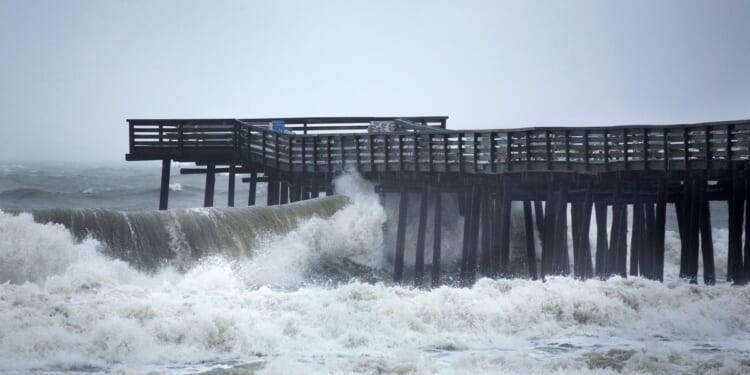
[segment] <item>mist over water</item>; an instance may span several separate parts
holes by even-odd
[[[60,209],[17,214],[6,211],[49,208],[43,201],[27,208],[4,198],[26,187],[0,182],[0,240],[0,372],[198,373],[206,371],[244,373],[660,373],[740,374],[750,372],[750,289],[744,287],[689,285],[675,278],[680,253],[677,235],[667,232],[667,282],[659,283],[639,278],[579,281],[560,277],[541,282],[523,279],[479,280],[471,289],[448,285],[430,290],[391,285],[393,238],[392,200],[381,206],[371,184],[354,175],[343,175],[336,182],[336,192],[344,196],[301,202],[286,207],[123,212],[112,204],[105,210]],[[447,214],[444,224],[444,268],[449,273],[460,253],[461,218]],[[726,267],[726,230],[714,230],[719,281]],[[158,169],[148,172],[128,172],[133,186],[157,185]],[[145,227],[126,233],[117,223],[126,218],[143,221]],[[523,229],[513,228],[514,253],[522,252]],[[414,236],[407,232],[407,269],[413,258]],[[199,182],[179,181],[182,192],[200,188]],[[445,196],[444,212],[451,212],[452,198]],[[53,195],[68,187],[61,186],[44,188]],[[151,251],[160,254],[145,262],[143,253]],[[131,201],[126,208],[145,204]],[[233,240],[221,242],[228,232]],[[120,232],[120,239],[105,233]],[[83,175],[101,173],[82,170]]]

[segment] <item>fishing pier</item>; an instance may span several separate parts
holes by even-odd
[[[171,161],[196,163],[196,168],[183,168],[180,172],[206,174],[204,206],[213,206],[216,173],[229,173],[228,206],[234,206],[237,174],[248,184],[247,205],[255,205],[257,184],[267,184],[266,205],[276,205],[332,194],[332,178],[345,171],[354,170],[375,183],[377,192],[399,196],[398,220],[393,275],[396,282],[405,281],[404,258],[409,196],[419,192],[418,224],[413,275],[414,285],[423,285],[427,276],[435,286],[440,280],[442,201],[448,193],[457,197],[464,222],[460,278],[468,286],[479,276],[509,277],[511,202],[522,202],[528,276],[570,275],[581,278],[637,275],[663,281],[667,203],[673,203],[681,241],[680,277],[698,283],[701,258],[703,283],[712,284],[716,281],[709,201],[723,201],[728,203],[728,249],[727,278],[732,283],[743,284],[750,279],[750,242],[742,238],[750,238],[750,120],[690,124],[595,127],[556,127],[486,130],[448,130],[445,116],[419,117],[361,117],[234,119],[129,119],[129,151],[126,160],[162,160],[162,170],[159,209],[167,209]],[[431,275],[426,276],[425,259],[426,227],[433,226]],[[596,224],[596,241],[588,240],[592,215]],[[537,269],[536,248],[541,247],[540,269]],[[572,240],[572,260],[568,247],[569,232]],[[428,206],[432,206],[433,217],[428,217]]]

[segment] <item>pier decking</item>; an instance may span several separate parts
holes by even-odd
[[[571,273],[567,239],[569,223],[573,239],[573,275],[578,278],[638,275],[663,280],[664,242],[667,203],[674,203],[682,240],[680,276],[697,283],[700,257],[703,261],[703,281],[709,285],[715,282],[709,201],[727,201],[729,210],[728,280],[741,284],[750,278],[750,241],[742,242],[743,230],[750,235],[750,191],[750,120],[655,126],[559,127],[491,130],[447,130],[445,116],[420,117],[383,117],[163,120],[128,120],[130,144],[127,160],[163,160],[160,209],[167,209],[170,160],[196,163],[200,168],[182,169],[182,173],[206,173],[205,206],[212,206],[215,172],[229,172],[229,206],[234,205],[235,175],[245,175],[244,182],[249,182],[248,204],[255,204],[256,183],[268,183],[267,205],[281,204],[331,193],[331,180],[335,175],[352,168],[376,183],[379,193],[400,195],[394,278],[399,283],[403,278],[408,193],[420,192],[419,228],[413,279],[420,286],[424,280],[424,250],[428,205],[434,205],[432,285],[439,283],[441,202],[443,194],[457,194],[465,220],[461,277],[470,284],[478,273],[488,276],[509,276],[509,233],[511,201],[522,201],[525,220],[528,273],[531,277]],[[593,264],[588,233],[593,211],[598,229]],[[541,270],[536,270],[534,230],[538,231],[542,249]],[[393,125],[397,132],[367,132],[373,123]],[[270,129],[272,121],[283,121],[287,130],[283,132]],[[607,217],[610,207],[613,218],[608,232]]]

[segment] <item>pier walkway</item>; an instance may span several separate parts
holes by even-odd
[[[404,241],[409,196],[418,193],[420,203],[415,268],[408,272],[418,286],[424,284],[427,207],[433,206],[432,285],[440,283],[441,197],[445,194],[457,194],[460,213],[465,217],[461,277],[468,285],[479,274],[496,277],[512,276],[509,267],[510,206],[513,201],[524,204],[528,277],[572,274],[578,278],[638,275],[661,280],[663,276],[666,205],[673,202],[682,242],[680,276],[697,283],[700,257],[704,283],[715,283],[709,201],[728,201],[729,248],[727,278],[737,284],[750,279],[750,242],[743,243],[743,231],[750,235],[750,194],[750,120],[690,124],[595,127],[555,127],[489,130],[447,130],[447,117],[361,117],[237,119],[128,119],[130,147],[126,160],[159,160],[163,162],[160,209],[167,209],[170,161],[195,162],[198,168],[182,168],[181,173],[206,173],[205,206],[212,206],[216,172],[229,172],[229,206],[234,205],[235,177],[239,173],[248,184],[248,204],[255,204],[257,183],[268,184],[267,205],[281,204],[318,196],[322,191],[330,194],[332,177],[351,168],[375,183],[380,194],[398,194],[400,201],[393,280],[400,282],[404,279]],[[598,226],[593,264],[588,233],[593,212]],[[542,244],[541,270],[536,270],[535,229]],[[572,233],[573,259],[569,260],[568,233]]]

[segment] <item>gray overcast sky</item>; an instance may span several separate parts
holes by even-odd
[[[478,128],[550,125],[586,125],[689,122],[750,118],[750,1],[196,1],[26,1],[0,0],[0,160],[123,160],[127,149],[126,118],[303,116],[449,114],[451,128]]]

